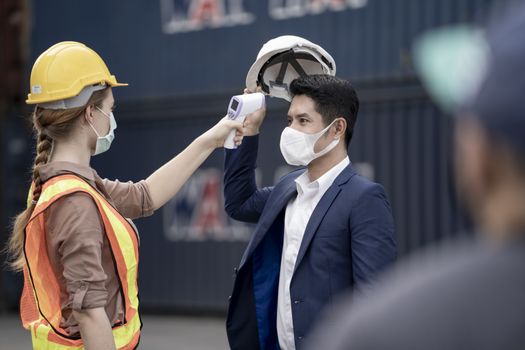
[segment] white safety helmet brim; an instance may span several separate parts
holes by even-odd
[[[246,87],[252,91],[256,91],[258,83],[267,87],[262,91],[266,94],[275,97],[283,98],[290,101],[291,97],[289,93],[289,84],[295,79],[301,76],[301,72],[297,72],[297,68],[307,75],[320,74],[336,75],[336,66],[332,56],[321,47],[301,37],[286,35],[271,40],[264,44],[259,52],[256,60],[248,72],[246,79]],[[272,62],[282,54],[287,52],[291,52],[294,60],[301,66],[297,67],[293,64],[288,63],[281,83],[276,81],[282,66],[280,62]]]

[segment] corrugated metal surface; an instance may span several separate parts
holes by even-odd
[[[131,83],[130,88],[119,90],[118,97],[131,99],[181,95],[210,94],[242,88],[246,73],[262,44],[272,37],[285,34],[301,35],[325,47],[336,59],[339,75],[354,80],[400,79],[412,76],[410,49],[414,37],[426,29],[439,25],[482,18],[492,0],[441,0],[431,1],[409,0],[368,0],[366,7],[355,9],[349,7],[341,11],[326,10],[318,15],[306,14],[300,17],[281,20],[272,18],[272,9],[290,5],[292,1],[241,1],[245,12],[253,16],[252,23],[212,28],[204,22],[204,29],[186,32],[167,33],[164,17],[177,16],[187,20],[189,5],[198,1],[152,0],[69,2],[50,0],[45,2],[33,0],[33,37],[32,52],[33,58],[52,44],[61,40],[75,40],[84,42],[99,52],[120,79]],[[226,21],[235,1],[218,0],[214,3],[225,4],[226,12],[221,18]],[[308,1],[293,1],[304,8]],[[57,7],[61,14],[57,21]]]
[[[190,230],[181,237],[173,235],[183,231],[182,223],[174,229],[179,232],[170,232],[166,227],[166,221],[173,221],[173,214],[179,222],[197,222],[199,216],[198,205],[208,197],[220,204],[220,209],[217,213],[221,220],[226,220],[222,202],[222,186],[218,187],[216,192],[207,197],[203,193],[203,187],[191,181],[216,169],[214,173],[222,176],[222,151],[217,151],[202,167],[177,197],[176,201],[188,203],[182,208],[178,208],[174,214],[170,204],[148,218],[140,219],[135,222],[141,235],[140,292],[142,305],[146,309],[163,310],[220,311],[225,309],[231,288],[233,269],[238,264],[249,232],[245,232],[244,239],[233,240],[229,237],[230,227],[224,227],[226,237],[216,236],[211,232],[203,232],[204,237]],[[94,159],[93,166],[102,177],[138,180],[146,177],[157,168],[179,152],[204,130],[217,120],[202,114],[199,118],[180,118],[155,122],[127,119],[120,123],[116,135],[116,140],[110,152]],[[193,193],[188,187],[195,188],[191,184],[197,186]],[[190,200],[196,196],[197,201]]]
[[[456,210],[451,164],[451,132],[452,120],[440,112],[427,100],[401,100],[397,101],[365,105],[360,114],[353,144],[350,148],[350,153],[354,162],[370,163],[373,167],[376,181],[383,184],[391,201],[395,219],[400,253],[405,254],[428,243],[452,234],[464,228],[463,215]]]
[[[17,188],[13,184],[19,179],[23,179],[23,176],[13,176],[14,174],[21,175],[26,171],[23,167],[17,173],[8,171],[17,169],[11,165],[18,163],[23,164],[24,155],[19,154],[11,154],[11,151],[23,150],[23,145],[13,140],[17,134],[8,132],[14,128],[10,119],[15,116],[23,99],[24,63],[26,59],[27,43],[27,15],[28,11],[26,1],[20,0],[3,0],[0,4],[0,168],[0,228],[0,249],[3,249],[8,238],[8,227],[10,223],[10,218],[19,207],[13,191]],[[2,265],[0,269],[0,313],[16,304],[20,283],[10,272],[4,270]]]
[[[269,4],[283,4],[287,1],[242,1],[245,11],[256,15],[249,24],[167,34],[160,5],[170,4],[182,14],[186,8],[188,1],[162,0],[156,1],[134,0],[123,2],[95,0],[88,2],[50,2],[33,1],[33,58],[50,45],[61,40],[75,40],[84,42],[99,52],[120,80],[131,83],[130,87],[115,89],[118,108],[115,113],[119,126],[111,151],[94,159],[93,165],[103,177],[137,180],[144,178],[184,147],[225,113],[229,96],[242,90],[245,75],[262,43],[274,36],[284,34],[302,35],[324,46],[336,58],[339,75],[356,82],[363,103],[350,153],[360,170],[384,185],[393,206],[400,249],[402,254],[461,229],[465,223],[454,198],[451,177],[451,119],[442,115],[425,96],[413,74],[409,50],[413,38],[425,29],[438,25],[481,18],[492,0],[369,0],[367,7],[280,20],[275,19],[276,13],[269,10]],[[225,310],[232,281],[232,268],[237,264],[244,249],[249,228],[228,220],[216,212],[214,217],[224,228],[210,233],[184,228],[179,223],[189,224],[203,200],[223,201],[215,182],[222,169],[222,154],[217,150],[170,206],[151,217],[137,221],[141,236],[140,290],[143,307],[156,309]],[[286,106],[285,102],[271,101],[269,116],[263,130],[259,160],[261,185],[271,185],[286,169],[279,152],[278,139],[285,122]],[[30,159],[19,158],[23,165],[8,163],[5,170],[22,179],[30,165]],[[8,205],[14,211],[20,209],[24,198],[8,197]],[[26,190],[24,181],[20,180],[12,190],[20,194]],[[224,236],[224,230],[238,233],[234,237]],[[7,142],[19,136],[6,134]],[[56,8],[61,8],[59,21],[56,15]]]
[[[422,94],[408,88],[398,87],[395,91],[402,96],[402,90],[407,90],[405,99],[389,99],[389,93],[366,93],[350,151],[351,159],[364,174],[383,184],[391,201],[395,217],[400,253],[405,254],[428,243],[452,234],[462,229],[465,225],[463,216],[456,207],[452,182],[450,141],[452,120],[439,112]],[[161,211],[152,217],[136,221],[141,233],[141,295],[145,307],[199,308],[221,309],[226,306],[226,299],[231,287],[232,268],[237,265],[245,246],[245,241],[228,241],[212,236],[200,242],[198,237],[187,237],[181,240],[173,239],[166,230],[164,222],[169,213]],[[219,116],[223,109],[209,107],[205,115],[198,117],[170,119],[159,110],[157,122],[126,118],[119,126],[116,143],[110,152],[95,159],[95,166],[105,176],[137,180],[146,176],[163,162],[178,152],[203,130],[216,120],[213,115]],[[270,113],[263,129],[259,154],[260,185],[271,185],[279,175],[285,164],[279,152],[278,143],[280,132],[285,124],[286,104],[272,104]],[[215,169],[222,171],[222,151],[216,151],[204,165],[200,173]],[[196,210],[194,206],[176,214],[180,216],[194,217]],[[188,195],[183,190],[178,198]]]
[[[1,212],[2,218],[2,242],[1,247],[4,248],[4,243],[10,233],[12,218],[23,209],[26,203],[30,172],[29,170],[33,155],[32,151],[33,141],[29,135],[30,129],[25,119],[18,114],[14,113],[6,114],[6,120],[0,132],[1,145],[1,150],[3,154],[0,165],[3,181],[2,202],[4,210]],[[22,288],[22,279],[20,275],[16,275],[10,272],[2,259],[2,265],[0,271],[0,275],[2,292],[0,296],[6,303],[8,308],[15,309],[18,305],[19,296]]]
[[[383,184],[391,201],[395,217],[400,253],[404,254],[433,241],[456,232],[465,225],[457,208],[452,189],[450,144],[452,120],[439,112],[417,89],[397,87],[378,92],[362,90],[364,99],[350,151],[351,160],[375,180]],[[219,310],[225,309],[232,282],[232,268],[237,265],[246,244],[246,240],[224,240],[211,236],[207,240],[196,237],[175,239],[166,231],[165,220],[171,213],[161,210],[151,217],[135,221],[141,234],[141,257],[140,274],[141,300],[146,308],[200,309]],[[93,165],[102,176],[124,180],[139,180],[146,177],[160,165],[179,152],[206,128],[212,125],[225,110],[218,100],[209,99],[210,105],[202,110],[202,115],[191,114],[187,117],[172,118],[172,108],[156,109],[154,121],[137,118],[137,114],[149,113],[145,110],[123,108],[115,113],[120,122],[111,151],[93,159]],[[262,131],[259,161],[261,185],[271,185],[283,170],[284,162],[279,152],[278,143],[280,132],[285,125],[286,103],[270,103],[270,113]],[[5,168],[10,173],[24,174],[30,156],[28,150],[29,142],[23,142],[23,130],[20,125],[12,125],[7,131],[11,153]],[[20,176],[12,179],[8,200],[10,208],[22,206],[27,182]],[[204,165],[198,175],[215,168],[220,175],[222,169],[222,151],[216,151]],[[181,217],[192,218],[196,211],[195,206],[176,213]],[[181,102],[181,115],[192,107]],[[406,97],[390,99],[390,91],[395,91],[398,96]],[[22,157],[20,153],[25,148],[27,157]],[[177,198],[188,196],[184,190]],[[197,202],[204,198],[199,191]],[[216,199],[223,202],[219,192]]]

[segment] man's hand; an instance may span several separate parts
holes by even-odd
[[[259,131],[262,124],[266,115],[266,108],[265,106],[260,109],[246,116],[243,126],[243,136],[251,136],[259,134]],[[253,93],[248,88],[244,89],[244,94],[248,94]],[[259,86],[255,92],[261,92],[261,88]]]

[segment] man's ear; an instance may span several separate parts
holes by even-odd
[[[476,210],[483,201],[487,194],[491,192],[497,184],[500,170],[499,163],[487,133],[475,119],[465,118],[458,121],[455,132],[455,164],[457,184],[458,190],[467,201],[467,206]]]
[[[514,163],[511,155],[506,145],[501,144],[485,136],[483,145],[484,149],[484,154],[482,166],[484,177],[486,187],[490,190],[496,190],[503,184],[509,181],[509,175],[512,175],[512,167],[509,166]]]
[[[473,135],[471,135],[471,142],[475,151],[471,153],[470,157],[476,157],[476,169],[472,176],[479,176],[479,183],[485,192],[490,192],[499,186],[502,179],[502,171],[505,161],[505,155],[499,144],[494,142],[494,141],[489,135],[488,131],[478,123],[471,127]],[[469,181],[473,181],[471,177]]]
[[[344,138],[347,126],[347,123],[345,119],[341,117],[339,117],[335,122],[334,124],[335,128],[335,135],[334,133],[335,138]]]

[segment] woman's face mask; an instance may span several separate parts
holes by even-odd
[[[316,143],[329,129],[335,123],[335,119],[332,123],[318,133],[310,134],[301,132],[290,127],[286,127],[281,134],[280,147],[282,155],[288,164],[293,165],[300,165],[305,166],[315,159],[320,157],[328,153],[338,145],[340,138],[334,140],[322,150],[316,153],[314,147]]]
[[[91,123],[89,123],[92,129],[97,136],[96,146],[93,155],[97,155],[102,153],[106,151],[110,148],[111,144],[115,137],[114,130],[118,127],[112,111],[108,116],[103,110],[98,107],[96,107],[102,114],[109,118],[110,124],[110,129],[107,135],[101,137]]]

